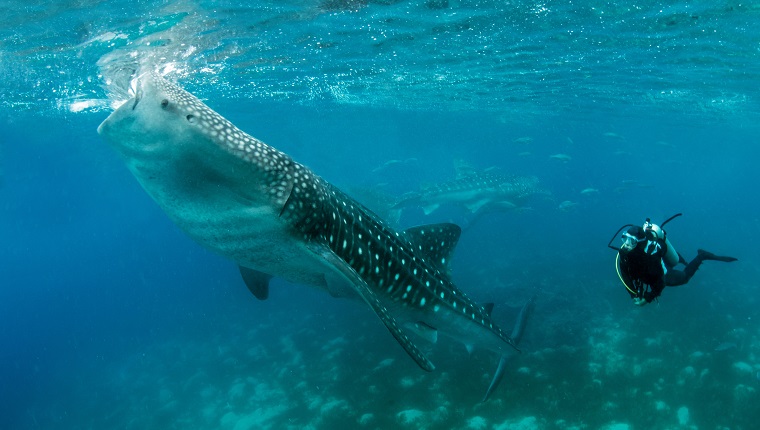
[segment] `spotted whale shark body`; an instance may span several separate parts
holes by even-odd
[[[477,304],[453,284],[449,276],[448,264],[461,230],[453,224],[440,224],[395,231],[376,215],[287,155],[245,133],[189,93],[154,73],[141,75],[135,82],[135,96],[111,114],[98,128],[99,134],[122,154],[128,167],[146,191],[181,229],[202,245],[236,262],[249,288],[260,300],[267,297],[269,279],[274,276],[324,289],[335,295],[359,298],[373,310],[404,349],[424,369],[430,371],[435,367],[406,334],[406,327],[419,324],[439,330],[467,344],[486,348],[501,354],[514,347],[512,340],[491,319],[489,310]]]

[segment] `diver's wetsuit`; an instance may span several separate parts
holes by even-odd
[[[641,297],[650,302],[655,298],[659,296],[665,287],[665,267],[662,259],[667,250],[665,242],[661,241],[659,250],[650,255],[645,250],[645,241],[641,241],[633,250],[627,252],[623,250],[619,251],[619,266],[622,279],[627,287],[632,298]]]
[[[680,262],[687,266],[682,270],[678,270],[668,267],[666,272],[663,258],[667,251],[667,244],[665,240],[658,238],[659,249],[651,254],[646,252],[647,241],[642,241],[630,252],[619,251],[619,260],[620,274],[632,297],[642,297],[649,303],[660,295],[665,286],[677,286],[685,284],[690,280],[704,260],[712,260],[728,262],[735,261],[737,258],[718,256],[700,249],[696,257],[687,264],[679,254]]]

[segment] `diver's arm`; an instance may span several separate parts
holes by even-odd
[[[649,286],[650,287],[643,295],[647,303],[651,303],[655,299],[660,296],[665,287],[664,276],[659,278],[657,283]]]
[[[636,287],[632,277],[629,272],[629,266],[625,264],[623,259],[619,259],[619,269],[620,279],[624,284],[635,305],[639,306],[643,306],[650,302],[654,297],[648,301],[645,297],[641,297],[638,293],[639,289]]]

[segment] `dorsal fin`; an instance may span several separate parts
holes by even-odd
[[[483,303],[483,307],[485,311],[485,313],[489,316],[491,316],[494,306],[494,304],[493,302]]]
[[[413,246],[423,255],[426,261],[436,268],[442,273],[449,274],[449,263],[454,250],[461,234],[461,229],[458,225],[451,223],[440,223],[413,227],[405,230],[404,233]]]

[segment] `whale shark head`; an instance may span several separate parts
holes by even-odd
[[[312,190],[322,180],[286,154],[245,133],[194,96],[156,73],[145,73],[133,81],[134,96],[110,115],[98,128],[99,134],[123,156],[127,166],[145,190],[178,226],[201,244],[236,261],[240,265],[251,267],[256,259],[262,266],[272,266],[274,260],[285,260],[300,251],[284,246],[273,249],[269,254],[250,252],[251,248],[269,249],[272,243],[286,243],[289,234],[303,235],[317,220],[308,212],[323,204],[323,194]],[[310,278],[294,274],[291,280],[316,282]]]
[[[282,152],[245,133],[191,94],[155,73],[145,73],[132,82],[134,96],[115,111],[98,127],[98,132],[124,157],[128,167],[151,196],[158,201],[167,198],[167,194],[181,194],[181,190],[191,190],[196,197],[218,193],[233,193],[237,199],[270,204],[275,209],[284,207],[303,167]]]

